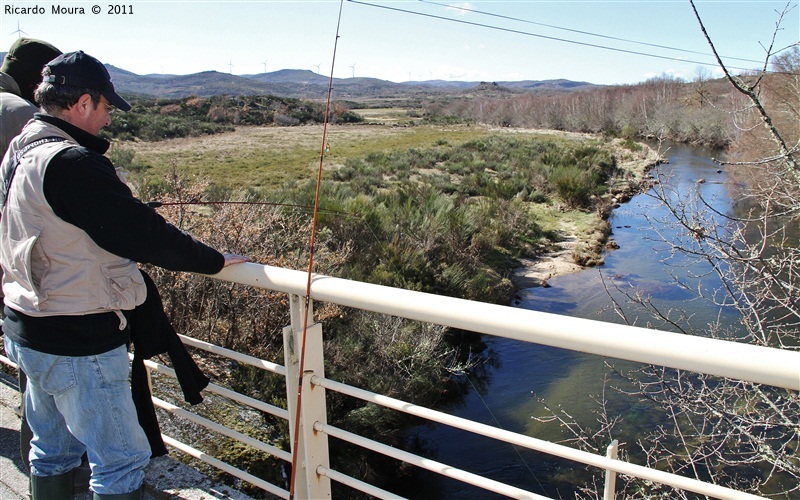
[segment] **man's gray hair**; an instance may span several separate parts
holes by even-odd
[[[60,113],[60,111],[68,109],[77,102],[82,95],[89,94],[95,107],[100,103],[102,93],[98,90],[67,85],[61,85],[43,82],[37,86],[34,94],[36,101],[45,112],[56,115]],[[50,75],[50,68],[45,66],[41,74],[45,77]]]

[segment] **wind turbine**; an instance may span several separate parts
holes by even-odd
[[[354,79],[355,73],[355,67],[356,63],[352,64],[354,65],[348,66],[351,68],[352,72],[352,76]]]
[[[19,22],[19,20],[18,19],[17,26],[17,30],[11,33],[11,35],[16,34],[18,34],[18,38],[21,38],[22,34],[26,34],[27,36],[27,33],[22,30],[21,30]]]
[[[320,68],[321,64],[317,64],[315,65],[317,69],[317,74],[320,74]]]
[[[264,66],[264,73],[268,72],[267,71],[267,67],[268,59],[266,60],[262,63]]]
[[[233,68],[232,59],[227,66],[228,66],[229,70],[229,74],[232,74],[232,66]]]

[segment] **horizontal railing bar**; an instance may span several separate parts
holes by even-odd
[[[209,383],[205,390],[209,391],[232,400],[282,419],[286,420],[290,419],[288,410],[278,407],[239,393],[213,383]]]
[[[18,368],[17,364],[15,363],[7,357],[2,355],[0,355],[0,362],[1,362],[15,369]]]
[[[288,410],[272,405],[256,399],[231,390],[213,383],[209,383],[209,385],[204,389],[234,401],[280,418],[288,420],[289,416]],[[145,360],[145,366],[150,369],[153,369],[161,373],[177,378],[175,370],[165,365],[149,360]]]
[[[690,478],[685,477],[614,459],[501,429],[406,402],[350,386],[328,379],[313,375],[310,383],[369,402],[400,411],[429,420],[530,449],[604,469],[609,469],[614,471],[720,499],[756,499],[760,497]]]
[[[284,499],[289,499],[290,495],[288,491],[239,469],[228,464],[214,457],[170,437],[162,434],[162,438],[165,443],[191,456],[232,475],[248,482],[272,494]]]
[[[155,405],[183,418],[243,443],[288,462],[292,461],[291,454],[288,452],[236,431],[186,410],[156,397],[151,397]]]
[[[599,355],[759,383],[800,391],[800,352],[763,347],[729,341],[700,337],[553,314],[508,306],[497,305],[319,275],[314,275],[311,286],[311,299],[470,331]],[[305,296],[308,276],[305,272],[251,263],[244,263],[226,268],[212,277],[242,284]]]
[[[321,422],[315,422],[314,430],[376,452],[416,466],[478,487],[487,490],[513,498],[544,500],[551,500],[546,497],[490,479],[432,460],[377,442]]]
[[[316,470],[319,475],[325,476],[333,480],[357,490],[368,494],[376,498],[396,500],[405,500],[404,498],[392,493],[336,471],[319,465]]]
[[[286,377],[286,370],[284,366],[252,356],[247,355],[187,336],[179,334],[183,343],[200,349],[227,357],[231,359],[281,375]]]

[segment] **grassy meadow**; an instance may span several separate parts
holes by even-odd
[[[233,132],[152,142],[116,141],[111,152],[112,159],[133,172],[139,182],[159,186],[176,170],[186,179],[229,192],[245,191],[254,192],[267,199],[277,192],[315,181],[322,148],[323,125],[314,124],[295,127],[269,127],[247,126],[239,127]],[[548,138],[567,143],[579,142],[600,145],[613,151],[619,168],[627,174],[626,178],[640,179],[655,159],[652,151],[620,146],[621,141],[603,141],[595,135],[563,132],[499,128],[473,124],[455,124],[447,125],[425,124],[402,108],[370,108],[355,110],[365,121],[360,124],[328,125],[323,163],[323,182],[330,182],[333,174],[350,161],[357,161],[375,154],[431,148],[443,145],[455,145],[499,135]],[[601,222],[599,217],[587,215],[585,209],[564,206],[555,199],[529,207],[546,231],[573,230],[578,223],[577,235],[581,241],[587,241]],[[624,190],[625,186],[618,185],[613,189]]]
[[[236,131],[209,136],[154,142],[126,142],[116,146],[134,151],[133,170],[142,172],[147,178],[154,179],[165,176],[174,166],[189,176],[206,178],[213,184],[232,189],[254,189],[268,191],[281,187],[286,183],[316,178],[322,142],[323,125],[307,125],[299,127],[239,127]],[[375,152],[432,146],[438,141],[462,142],[488,135],[490,129],[482,127],[403,127],[376,125],[328,125],[327,139],[330,149],[324,160],[324,171],[336,170],[348,159],[361,157]]]

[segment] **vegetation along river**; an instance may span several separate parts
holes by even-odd
[[[693,326],[700,328],[721,316],[724,323],[734,325],[739,322],[735,313],[720,310],[673,283],[673,274],[698,284],[694,276],[707,274],[701,265],[670,254],[670,247],[662,238],[670,240],[676,232],[664,219],[669,214],[661,203],[644,192],[614,210],[610,220],[613,231],[612,237],[620,248],[606,253],[604,265],[553,278],[547,282],[550,286],[520,290],[515,306],[558,314],[614,322],[623,321],[613,309],[609,293],[623,305],[628,320],[640,326],[647,325],[649,320],[625,302],[620,290],[630,290],[633,285],[661,308],[686,311]],[[557,423],[541,423],[532,417],[545,415],[540,399],[556,410],[563,409],[583,425],[598,428],[595,398],[603,394],[606,376],[610,372],[603,362],[608,361],[619,367],[622,363],[592,355],[487,336],[489,361],[482,374],[470,372],[466,375],[469,391],[462,404],[447,411],[459,416],[548,440],[561,440],[569,436],[561,434]],[[503,443],[470,435],[446,426],[426,426],[414,429],[413,437],[429,445],[436,460],[549,497],[574,497],[574,482],[587,480],[585,467]],[[696,189],[722,213],[735,210],[725,186],[725,175],[711,159],[718,151],[673,144],[665,155],[670,162],[658,167],[661,174],[671,177],[670,183],[683,193]],[[624,417],[612,436],[635,452],[637,439],[663,416],[650,411],[634,397],[623,396],[606,386],[604,395],[612,414]],[[398,493],[414,498],[453,498],[476,499],[494,498],[492,494],[432,473],[422,472],[420,481],[408,486],[413,490]],[[700,286],[712,290],[718,285],[713,276],[703,276]]]

